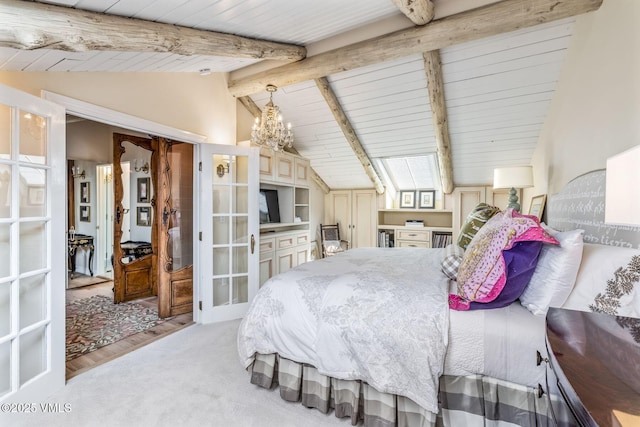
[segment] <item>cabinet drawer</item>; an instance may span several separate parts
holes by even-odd
[[[287,235],[289,236],[284,236],[278,237],[276,242],[277,248],[278,250],[292,247],[296,245],[296,236],[292,235]]]
[[[297,235],[296,238],[296,245],[301,245],[308,244],[309,242],[309,236],[306,232],[305,234]]]
[[[414,230],[399,229],[397,232],[397,240],[406,240],[422,242],[429,242],[429,231],[425,230]]]
[[[274,237],[262,238],[261,236],[260,241],[259,248],[259,252],[263,253],[261,252],[271,251],[275,249],[275,239]]]
[[[411,247],[426,248],[430,248],[430,246],[429,242],[423,241],[401,240],[397,240],[396,242],[396,246],[399,247]]]

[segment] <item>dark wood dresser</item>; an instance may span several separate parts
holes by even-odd
[[[558,386],[563,397],[575,416],[577,424],[581,426],[625,426],[640,426],[640,319],[634,319],[597,313],[551,308],[547,315],[547,344],[550,364],[557,378]]]

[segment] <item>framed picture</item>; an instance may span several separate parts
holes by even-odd
[[[137,187],[138,203],[150,203],[150,178],[137,178]]]
[[[151,208],[149,207],[138,207],[137,210],[137,225],[140,226],[151,226]]]
[[[90,203],[90,189],[89,182],[81,182],[80,185],[80,202],[83,203]]]
[[[415,191],[400,191],[400,208],[415,208]]]
[[[44,205],[45,191],[44,187],[38,186],[28,186],[28,204],[33,206],[40,205]]]
[[[424,190],[419,192],[419,196],[418,207],[425,209],[431,209],[435,208],[435,190]]]
[[[85,222],[90,222],[90,206],[80,206],[80,221]]]
[[[535,216],[541,221],[544,210],[546,199],[546,195],[540,195],[532,198],[530,205],[528,214]]]

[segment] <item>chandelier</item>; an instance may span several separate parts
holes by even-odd
[[[262,114],[262,120],[257,116],[251,132],[251,141],[255,144],[272,148],[275,151],[281,150],[287,147],[292,147],[293,137],[293,133],[291,129],[291,123],[287,124],[286,129],[283,122],[279,107],[275,106],[272,101],[273,93],[277,91],[277,87],[273,85],[269,85],[265,88],[270,94],[270,99],[263,109]]]

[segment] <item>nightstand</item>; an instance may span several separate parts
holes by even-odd
[[[640,342],[635,342],[629,330],[640,326],[640,319],[627,318],[599,313],[584,312],[565,309],[551,308],[547,315],[547,347],[550,364],[557,378],[559,390],[580,426],[640,426]]]

